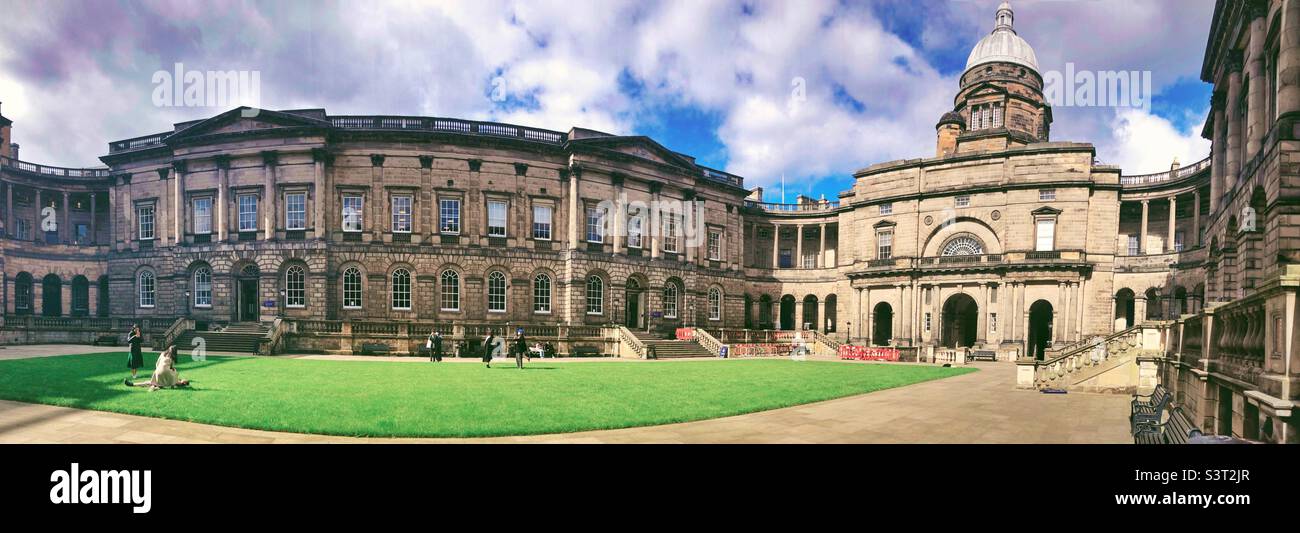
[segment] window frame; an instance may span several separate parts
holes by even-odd
[[[149,270],[144,270],[136,275],[137,283],[137,299],[138,307],[146,309],[155,308],[156,304],[157,279],[155,274]],[[148,296],[148,303],[145,302],[146,293]],[[149,279],[146,285],[146,279]]]
[[[393,270],[389,276],[390,309],[400,311],[410,311],[413,307],[412,289],[411,280],[413,276],[409,270],[403,267],[400,267]],[[399,294],[404,296],[405,307],[398,305],[399,301]],[[402,291],[399,292],[399,273],[402,274]]]
[[[710,287],[707,294],[708,314],[709,312],[708,321],[722,321],[722,309],[723,295],[721,290],[717,287]]]
[[[364,219],[365,197],[361,194],[343,194],[340,203],[341,231],[349,233],[358,233],[364,231]],[[350,220],[348,214],[349,200],[355,200],[357,206],[353,214],[352,218],[355,222],[355,228],[350,228],[349,225]]]
[[[533,314],[539,314],[548,315],[552,313],[553,280],[547,273],[539,273],[533,276],[532,285]],[[545,292],[543,294],[540,288],[544,285]]]
[[[358,310],[363,308],[364,302],[364,275],[358,267],[351,266],[344,269],[343,278],[343,290],[342,307],[346,310]],[[352,288],[350,287],[349,276],[351,273],[355,273],[355,305],[349,305]]]
[[[291,308],[298,309],[306,307],[306,269],[300,265],[290,265],[285,271],[284,280],[285,295],[284,298],[286,308]],[[297,287],[295,287],[295,281],[293,277],[296,271],[297,277]]]
[[[390,232],[395,233],[409,234],[413,233],[414,215],[414,195],[407,193],[390,195]],[[402,209],[404,203],[404,212]]]
[[[677,319],[680,310],[679,305],[680,295],[680,291],[676,283],[670,282],[665,284],[663,291],[663,299],[662,306],[663,318],[668,319]]]
[[[488,275],[486,280],[487,288],[487,303],[486,311],[489,313],[506,313],[508,308],[509,296],[508,298],[509,282],[507,277],[501,270],[493,270]],[[496,280],[500,282],[499,287],[493,287]],[[495,308],[494,303],[499,303],[499,308]],[[499,288],[499,295],[493,293]]]
[[[1034,251],[1039,252],[1049,252],[1057,250],[1056,234],[1055,230],[1058,224],[1057,216],[1036,216],[1034,220],[1034,243],[1035,241]],[[1042,249],[1043,245],[1043,236],[1041,232],[1044,224],[1050,224],[1051,228],[1051,239],[1048,249]]]
[[[191,199],[191,210],[193,217],[191,228],[192,232],[196,235],[210,235],[213,233],[212,228],[212,217],[214,204],[214,200],[212,196],[197,196]],[[206,202],[207,206],[205,215],[199,206],[200,202]],[[206,220],[206,230],[200,229],[200,220]]]
[[[486,202],[486,236],[493,238],[507,238],[508,234],[509,208],[509,201],[500,199],[488,199]],[[493,226],[493,206],[500,206],[500,226]],[[499,234],[494,232],[494,228],[499,229]]]
[[[212,308],[212,273],[210,268],[205,265],[195,269],[191,276],[193,295],[191,302],[194,308]],[[206,282],[201,282],[199,276],[206,272]],[[206,300],[202,299],[206,292]],[[201,289],[206,285],[206,290]]]
[[[552,241],[554,234],[554,214],[555,210],[553,205],[541,204],[534,204],[532,212],[532,229],[531,234],[533,240],[544,241]],[[539,215],[543,210],[546,214],[546,221],[541,223]],[[545,229],[545,237],[539,236],[543,225]]]
[[[603,278],[597,275],[589,275],[586,281],[584,294],[585,298],[585,307],[586,315],[591,316],[599,316],[604,315],[604,300],[605,284]],[[595,293],[593,296],[593,281],[595,285]]]
[[[443,270],[439,275],[439,310],[445,312],[461,312],[460,300],[461,292],[460,274],[453,269],[448,268]],[[451,306],[447,306],[449,298],[451,299]]]
[[[236,195],[237,213],[237,232],[254,232],[259,230],[258,215],[260,208],[260,199],[259,195],[251,193],[245,193]],[[244,210],[245,204],[244,199],[251,199],[252,212],[247,214]],[[252,227],[246,228],[244,224],[245,220],[245,214],[251,215]]]
[[[461,197],[438,197],[438,215],[439,233],[443,235],[460,235],[462,231],[463,204]],[[449,215],[448,211],[454,211],[454,213]],[[447,225],[449,221],[452,225]]]
[[[876,241],[877,260],[893,259],[892,250],[892,241],[894,234],[894,229],[877,230]]]
[[[304,190],[296,190],[284,192],[285,217],[284,219],[286,231],[303,231],[307,229],[307,192]],[[294,210],[294,199],[300,199],[300,210]],[[294,214],[299,218],[297,226],[293,224]]]
[[[143,202],[136,205],[137,239],[142,241],[155,240],[157,237],[156,227],[157,223],[157,204],[152,202]],[[146,223],[148,231],[146,236]]]

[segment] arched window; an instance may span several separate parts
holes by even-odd
[[[99,278],[98,283],[99,287],[98,296],[97,315],[101,317],[109,317],[110,308],[108,275],[104,275]]]
[[[210,307],[212,304],[212,279],[211,270],[205,266],[195,269],[193,276],[193,291],[194,299],[193,304],[197,307]]]
[[[139,308],[151,308],[155,306],[156,297],[155,278],[154,274],[150,271],[141,271],[138,277]]]
[[[603,314],[603,302],[604,298],[603,289],[603,280],[598,276],[593,275],[588,278],[586,288],[586,313],[590,315],[599,315]]]
[[[708,305],[709,319],[714,321],[721,320],[722,316],[722,294],[721,290],[715,287],[709,289],[708,294]]]
[[[507,298],[506,293],[507,287],[505,274],[499,271],[492,271],[488,277],[488,312],[505,312]]]
[[[87,279],[84,275],[79,275],[74,277],[71,283],[71,288],[72,296],[71,301],[72,307],[71,311],[73,316],[88,316],[89,312],[89,284]]]
[[[343,307],[346,309],[358,309],[362,307],[362,276],[360,270],[355,267],[350,267],[345,270],[343,277]]]
[[[675,283],[669,282],[665,287],[663,292],[664,296],[663,309],[664,318],[677,318],[678,314],[678,289]]]
[[[533,301],[534,313],[544,313],[549,314],[551,311],[551,280],[547,274],[539,274],[534,278],[533,289]]]
[[[459,301],[460,292],[459,277],[455,271],[449,269],[442,272],[440,277],[441,309],[445,311],[456,311],[460,310]]]
[[[305,307],[305,271],[301,266],[295,265],[287,269],[285,280],[285,303],[286,307],[298,308]]]
[[[401,310],[411,310],[411,276],[409,271],[403,268],[399,268],[393,271],[391,278],[391,305],[392,309]]]
[[[33,283],[33,277],[28,272],[21,272],[16,276],[15,285],[15,310],[17,314],[24,315],[32,313]]]
[[[942,250],[942,256],[948,256],[980,255],[984,253],[982,243],[973,237],[966,235],[962,235],[949,240],[944,246]]]

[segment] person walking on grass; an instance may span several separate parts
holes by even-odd
[[[426,347],[430,349],[430,362],[440,362],[442,358],[442,351],[443,349],[441,333],[435,330],[431,333],[429,338],[426,343]]]
[[[528,346],[521,328],[514,343],[514,347],[513,349],[518,369],[524,369],[524,358],[529,355],[529,347]]]
[[[143,358],[141,349],[142,333],[138,324],[135,324],[128,335],[127,342],[130,348],[128,359],[128,365],[132,380],[136,379],[138,371],[143,365]]]
[[[483,341],[483,350],[482,361],[488,369],[493,357],[493,351],[496,343],[496,339],[490,331]]]

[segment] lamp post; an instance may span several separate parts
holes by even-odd
[[[848,342],[851,344],[853,340],[852,331],[852,325],[851,321],[846,321],[846,331]]]

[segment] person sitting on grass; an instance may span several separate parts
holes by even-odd
[[[134,383],[129,379],[124,380],[125,385],[129,386],[148,387],[151,392],[164,388],[183,387],[189,386],[189,381],[180,379],[175,366],[176,346],[173,345],[160,354],[156,362],[155,369],[149,382]]]

